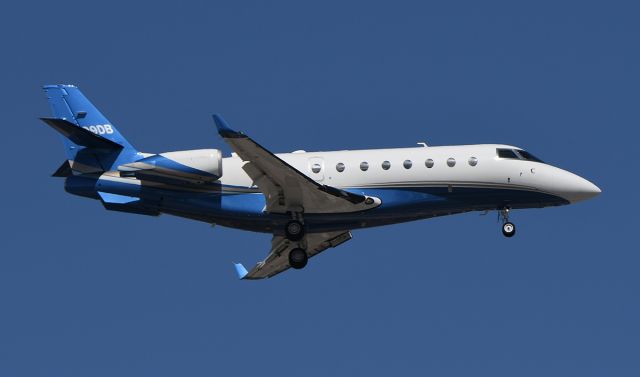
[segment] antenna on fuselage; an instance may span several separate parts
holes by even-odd
[[[425,142],[417,142],[417,144],[422,146],[424,147],[428,147],[427,143]]]

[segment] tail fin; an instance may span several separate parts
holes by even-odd
[[[138,156],[138,152],[121,134],[117,129],[82,93],[78,88],[72,85],[46,85],[44,88],[54,117],[42,119],[49,125],[63,135],[68,159],[77,162],[78,166],[85,165],[103,171],[111,170],[115,166],[124,163],[135,161]]]

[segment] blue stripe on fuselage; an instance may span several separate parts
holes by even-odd
[[[517,208],[534,208],[567,204],[566,200],[550,194],[528,190],[491,187],[454,187],[451,190],[447,187],[359,188],[347,189],[352,192],[380,198],[382,203],[379,207],[366,211],[351,213],[305,214],[305,221],[308,228],[314,231],[325,231],[369,227],[476,210],[492,210],[504,207]],[[290,219],[285,215],[263,213],[266,198],[260,193],[227,193],[223,185],[221,191],[199,192],[167,189],[112,180],[81,177],[67,177],[65,188],[70,193],[88,197],[97,198],[96,191],[106,192],[121,195],[140,197],[145,205],[153,207],[160,211],[231,227],[257,231],[270,232],[273,227],[278,227]]]

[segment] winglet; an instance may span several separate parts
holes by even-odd
[[[217,128],[219,135],[225,138],[234,138],[247,137],[239,132],[232,130],[221,116],[217,114],[213,114],[212,116],[215,124]]]
[[[243,279],[248,273],[248,272],[244,266],[240,263],[234,263],[235,268],[239,279]]]

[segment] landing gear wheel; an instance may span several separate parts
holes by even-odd
[[[285,234],[288,239],[292,241],[297,241],[301,239],[304,235],[304,228],[302,223],[296,220],[293,220],[288,222],[285,228]]]
[[[516,229],[514,224],[510,222],[507,222],[503,224],[502,228],[502,232],[505,237],[512,237],[515,235]]]
[[[295,269],[300,269],[304,268],[307,264],[308,258],[307,254],[305,250],[300,248],[295,248],[290,251],[288,258],[290,266]]]

